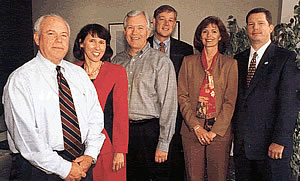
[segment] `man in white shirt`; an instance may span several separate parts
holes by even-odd
[[[11,74],[4,89],[3,100],[5,115],[5,119],[8,130],[8,140],[10,149],[13,153],[13,161],[12,166],[11,179],[20,180],[79,180],[82,178],[85,180],[92,180],[92,171],[90,167],[93,162],[95,162],[102,146],[105,137],[101,132],[103,128],[103,115],[102,110],[98,101],[96,90],[83,69],[63,59],[67,52],[69,47],[69,42],[70,28],[66,21],[56,15],[46,15],[39,18],[34,25],[34,38],[35,42],[39,47],[39,51],[35,58],[26,63]],[[72,105],[75,116],[72,119],[79,130],[78,134],[80,147],[78,156],[71,157],[69,156],[72,151],[67,151],[65,138],[66,130],[63,119],[63,114],[61,92],[62,84],[58,84],[64,79],[70,92],[72,103],[67,103]]]

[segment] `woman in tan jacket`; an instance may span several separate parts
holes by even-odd
[[[204,180],[205,166],[205,160],[207,164],[207,175],[209,181],[225,181],[227,173],[229,154],[231,142],[231,119],[234,111],[237,94],[238,80],[237,61],[220,53],[224,52],[229,39],[225,26],[219,18],[210,16],[202,21],[197,27],[194,38],[194,47],[201,53],[185,57],[179,73],[178,84],[178,98],[180,109],[184,119],[181,131],[182,137],[187,174],[189,181]]]

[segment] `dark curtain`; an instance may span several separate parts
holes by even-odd
[[[32,0],[0,0],[0,92],[1,98],[0,115],[4,114],[3,113],[2,96],[4,86],[10,73],[23,64],[32,58],[34,54],[33,42],[32,19]]]

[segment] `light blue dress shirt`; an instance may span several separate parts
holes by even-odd
[[[165,44],[165,52],[168,57],[170,57],[170,37],[166,40],[162,42]],[[160,42],[154,35],[153,38],[154,36],[153,41],[153,48],[158,50],[160,47]]]

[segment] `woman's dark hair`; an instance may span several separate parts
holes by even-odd
[[[73,56],[77,59],[85,62],[84,49],[80,47],[80,43],[84,43],[83,42],[88,34],[90,34],[94,37],[95,36],[97,36],[102,39],[106,40],[106,49],[104,54],[102,58],[101,57],[101,61],[110,61],[111,56],[113,55],[113,51],[110,46],[111,35],[110,35],[109,31],[102,26],[98,24],[88,24],[82,28],[78,34],[74,43],[73,52]]]
[[[201,52],[203,50],[204,46],[201,39],[201,34],[204,28],[206,28],[209,24],[213,24],[217,25],[220,32],[221,38],[221,39],[218,44],[218,50],[220,53],[224,53],[229,43],[229,36],[227,32],[226,28],[221,20],[217,17],[213,16],[208,16],[210,17],[207,17],[203,20],[201,22],[198,26],[195,32],[194,39],[194,48]]]

